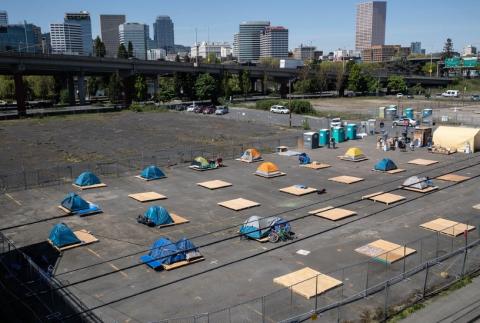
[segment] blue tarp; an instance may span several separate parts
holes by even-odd
[[[298,158],[301,165],[306,165],[311,163],[311,160],[309,156],[305,153],[301,153]]]
[[[153,222],[155,226],[169,224],[173,223],[173,219],[171,217],[169,213],[164,207],[160,206],[151,206],[144,214],[144,216],[152,222]]]
[[[89,203],[83,199],[78,195],[75,193],[68,193],[61,203],[62,206],[69,210],[73,212],[89,209]]]
[[[152,165],[153,166],[149,166],[143,170],[140,176],[145,179],[149,180],[153,180],[163,178],[165,177],[165,175],[161,169],[157,167]]]
[[[62,247],[78,243],[82,243],[81,242],[67,225],[63,223],[59,223],[54,226],[51,231],[49,237],[49,239],[55,247]]]
[[[140,257],[140,261],[145,264],[154,269],[160,269],[164,265],[172,264],[186,259],[186,255],[183,251],[183,254],[173,242],[166,238],[160,238],[154,242],[151,248],[149,253]]]
[[[397,166],[391,159],[385,158],[381,160],[374,166],[375,171],[376,170],[381,171],[388,171],[397,169]]]
[[[99,178],[94,174],[91,172],[87,172],[84,172],[78,176],[76,180],[75,179],[75,184],[82,187],[84,186],[88,186],[92,185],[101,184],[101,182]]]
[[[290,224],[285,220],[279,217],[271,217],[261,218],[257,216],[252,216],[246,220],[239,230],[241,234],[253,239],[261,239],[267,237],[272,229],[278,231],[281,226],[285,226],[286,229],[290,230]]]

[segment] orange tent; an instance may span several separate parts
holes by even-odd
[[[262,156],[260,152],[256,149],[254,148],[249,148],[251,149],[247,149],[241,157],[241,160],[249,162],[258,161],[258,160],[262,160]]]
[[[270,162],[264,162],[257,168],[256,173],[261,175],[266,176],[274,175],[280,173],[279,169],[278,168],[274,163]]]

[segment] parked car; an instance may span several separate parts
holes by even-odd
[[[288,114],[290,113],[289,109],[284,106],[278,105],[274,105],[270,108],[270,112],[275,113],[284,114]]]
[[[480,95],[476,94],[474,95],[472,95],[471,98],[472,101],[480,101]]]
[[[414,99],[414,96],[412,95],[407,95],[407,99]]]
[[[193,112],[196,113],[203,113],[203,109],[204,111],[205,106],[197,106],[195,107]]]
[[[197,106],[194,104],[189,106],[188,106],[186,110],[188,112],[194,112],[194,111]]]
[[[178,111],[185,111],[187,108],[187,106],[183,104],[178,104],[175,106],[175,110]]]
[[[332,118],[330,122],[330,127],[332,128],[336,127],[340,127],[342,126],[342,122],[340,117],[339,119],[338,117],[336,118]]]
[[[401,93],[399,93],[395,96],[398,98],[403,98],[404,95]]]
[[[459,91],[457,90],[447,90],[447,91],[442,93],[442,96],[445,97],[453,97],[458,98],[459,96]]]
[[[214,114],[216,110],[215,106],[211,105],[207,105],[209,106],[205,106],[202,112],[204,114]]]
[[[411,127],[415,127],[417,123],[416,120],[408,118],[409,117],[398,117],[394,119],[392,124],[394,125],[392,126],[405,126],[405,125],[408,121],[408,125]]]
[[[217,106],[216,108],[215,115],[223,115],[228,113],[229,112],[228,107],[224,106]]]

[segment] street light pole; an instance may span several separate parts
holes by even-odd
[[[291,129],[292,125],[292,115],[291,98],[291,81],[289,78],[289,126]]]

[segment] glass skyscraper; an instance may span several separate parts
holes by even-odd
[[[167,51],[167,53],[175,53],[174,46],[174,24],[169,16],[157,16],[155,23],[153,24],[154,32],[154,42],[156,47]]]
[[[89,13],[85,11],[82,11],[78,13],[66,13],[65,16],[64,22],[68,24],[75,24],[80,25],[82,34],[83,51],[83,55],[93,55],[93,46],[91,26],[91,21]]]
[[[270,21],[252,21],[248,22],[242,22],[239,27],[238,40],[238,61],[243,62],[258,61],[260,57],[260,35],[263,30],[270,25]]]
[[[361,3],[357,5],[356,22],[356,43],[355,47],[357,51],[361,51],[365,49],[368,49],[375,45],[385,45],[386,13],[387,3],[384,1],[371,1],[369,2]]]

